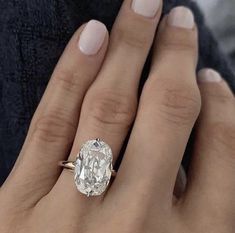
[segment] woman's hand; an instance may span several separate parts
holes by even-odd
[[[0,191],[0,233],[91,233],[95,232],[100,233],[108,232],[117,233],[172,233],[233,233],[235,228],[235,104],[234,97],[227,85],[215,71],[205,69],[199,73],[197,83],[195,71],[197,62],[197,31],[191,11],[181,7],[174,9],[160,23],[156,39],[154,37],[161,13],[162,2],[155,0],[136,0],[132,5],[131,0],[125,0],[116,21],[109,39],[105,26],[96,21],[91,21],[79,29],[70,41],[53,74],[50,83],[34,116],[24,145],[14,169]],[[116,178],[105,194],[99,197],[87,197],[78,192],[73,181],[73,174],[65,170],[61,171],[57,164],[61,160],[75,160],[81,144],[90,139],[100,138],[111,145],[115,161],[134,120],[134,124],[125,154]],[[174,197],[173,192],[177,175],[187,142],[201,109],[196,128],[197,130],[193,159],[185,192],[178,198]],[[138,104],[137,95],[141,72],[152,43],[154,47],[150,74]]]

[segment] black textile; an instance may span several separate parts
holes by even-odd
[[[75,30],[83,23],[93,18],[100,20],[106,24],[110,29],[121,4],[122,0],[6,0],[0,0],[0,186],[11,170],[23,144],[31,118],[42,96],[54,67],[64,48]],[[210,32],[206,27],[202,16],[196,5],[189,0],[165,0],[164,14],[168,12],[171,8],[177,5],[185,5],[190,7],[194,11],[199,28],[200,39],[200,52],[199,67],[211,67],[217,69],[229,83],[233,90],[235,90],[235,79],[224,56],[220,52],[217,45]],[[148,68],[148,62],[141,83],[141,87],[145,81]]]

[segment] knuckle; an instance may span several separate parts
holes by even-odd
[[[176,41],[172,40],[165,40],[167,41],[162,41],[161,46],[160,44],[160,49],[163,51],[168,51],[173,52],[171,51],[184,52],[191,52],[195,51],[195,45],[189,42]]]
[[[193,120],[196,120],[200,111],[200,99],[198,94],[188,91],[176,90],[168,89],[163,93],[162,100],[162,112],[167,116],[169,120],[181,125],[183,124],[187,124]]]
[[[138,30],[135,29],[137,28],[132,26],[134,25],[126,25],[124,26],[120,26],[115,29],[114,36],[116,43],[123,45],[123,44],[131,48],[142,49],[147,47],[150,46],[149,33],[141,33],[140,34]],[[144,27],[144,25],[141,26]]]
[[[158,107],[157,108],[158,114],[161,114],[164,119],[179,126],[191,124],[193,120],[195,121],[199,114],[201,106],[201,102],[200,93],[197,88],[186,85],[176,85],[173,87],[163,87],[158,84],[159,88],[156,90],[149,90],[149,93],[153,93],[154,96],[149,98],[153,99]],[[149,85],[153,86],[152,84]]]
[[[165,31],[160,37],[159,46],[158,44],[159,49],[169,51],[178,51],[191,52],[196,50],[197,49],[196,42],[197,41],[194,34],[190,33],[182,32],[172,32],[172,30],[165,30]]]
[[[33,131],[33,137],[43,142],[50,143],[57,143],[61,144],[61,142],[70,144],[71,142],[72,144],[73,136],[76,131],[76,126],[74,125],[68,120],[56,113],[55,114],[51,114],[40,117],[35,121]]]
[[[226,151],[230,151],[232,153],[228,153],[232,155],[233,155],[233,163],[235,160],[235,153],[234,155],[235,147],[235,123],[229,122],[217,122],[215,123],[209,127],[208,131],[209,137],[213,137],[212,138],[215,143],[215,145],[222,145],[222,148],[226,148]],[[225,154],[221,155],[225,158]]]
[[[87,114],[93,121],[99,127],[110,125],[117,125],[117,129],[121,126],[121,128],[129,128],[133,120],[136,113],[136,109],[137,101],[131,96],[127,94],[121,94],[118,92],[107,90],[100,90],[98,91],[94,91],[87,94],[86,99],[86,108]]]
[[[206,95],[210,98],[214,100],[215,102],[223,104],[228,105],[234,106],[235,104],[234,96],[229,92],[224,90],[220,90],[216,91],[212,90],[208,90],[209,88],[206,90],[208,91],[203,92],[204,95]]]
[[[77,94],[78,93],[78,89],[82,89],[86,88],[87,84],[92,81],[93,77],[94,76],[90,73],[86,73],[85,75],[78,71],[76,72],[65,70],[60,69],[53,75],[53,79],[52,80],[54,83],[54,85],[60,86],[62,89],[68,91],[69,93],[73,93]]]

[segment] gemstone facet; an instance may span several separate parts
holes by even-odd
[[[110,181],[112,173],[113,168],[112,164],[113,158],[112,151],[108,144],[98,139],[92,140],[86,142],[82,147],[76,160],[75,165],[75,183],[79,191],[84,194],[88,196],[97,196],[102,194],[106,189]]]

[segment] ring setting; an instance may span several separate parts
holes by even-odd
[[[112,151],[109,145],[103,141],[99,139],[90,140],[83,144],[79,153],[75,161],[71,162],[72,161],[64,161],[60,162],[60,166],[61,166],[74,172],[74,178],[75,184],[79,192],[88,196],[98,196],[104,193],[110,183],[111,177],[116,175],[116,173],[113,169],[113,156]]]

